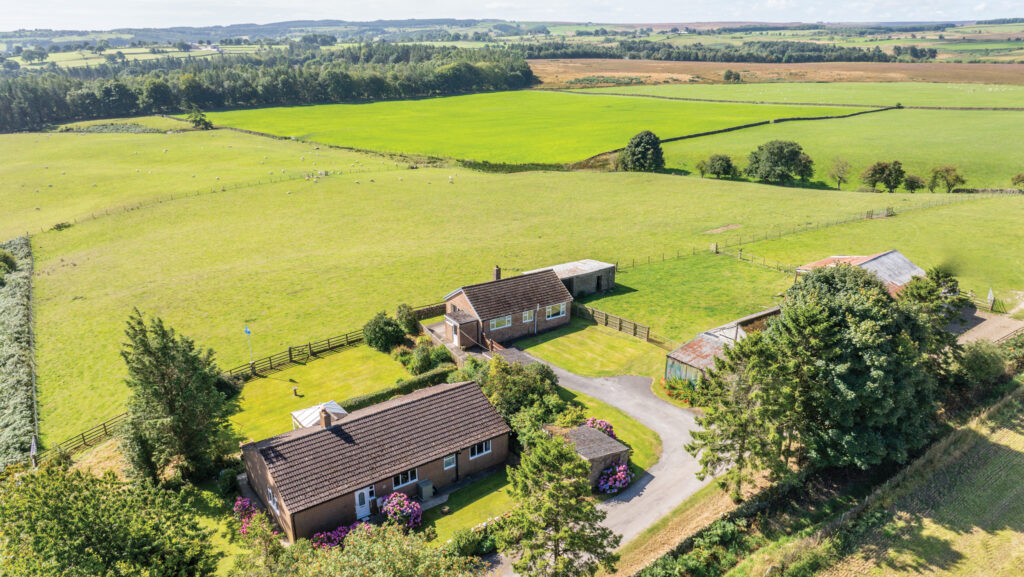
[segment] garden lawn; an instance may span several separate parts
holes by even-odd
[[[963,290],[972,290],[981,298],[987,297],[990,287],[1005,309],[1024,317],[1024,245],[1021,224],[1024,220],[1024,196],[1004,196],[901,214],[891,218],[862,221],[751,244],[745,247],[749,252],[795,265],[805,264],[832,255],[868,255],[896,248],[925,270],[937,266],[948,267],[959,279]]]
[[[693,171],[697,162],[718,153],[731,155],[741,168],[746,166],[749,153],[765,142],[777,139],[797,141],[814,161],[815,180],[823,186],[836,186],[826,177],[835,157],[842,157],[851,164],[850,181],[844,188],[856,189],[862,186],[859,175],[873,162],[899,160],[908,174],[915,174],[927,180],[932,168],[947,165],[957,166],[966,179],[966,186],[976,188],[1010,188],[1013,175],[1024,172],[1024,148],[1007,144],[1016,141],[1024,130],[1024,112],[1008,111],[893,110],[836,120],[774,124],[665,144],[664,151],[667,166]]]
[[[619,271],[616,277],[616,288],[611,292],[586,298],[583,302],[589,306],[651,327],[652,331],[680,343],[690,340],[700,332],[718,326],[777,304],[779,295],[792,285],[792,275],[725,256],[705,252]],[[661,370],[655,373],[659,378],[663,376],[664,360],[662,355]],[[762,254],[751,248],[751,254]]]
[[[568,163],[626,145],[630,137],[643,130],[651,130],[663,138],[689,134],[777,118],[851,113],[856,109],[735,104],[698,103],[612,96],[591,96],[539,91],[515,91],[407,101],[270,108],[209,113],[208,117],[215,125],[235,127],[341,146],[400,153],[414,153],[504,163]]]
[[[563,369],[582,376],[591,377],[630,375],[657,377],[664,372],[665,351],[651,344],[625,334],[580,318],[573,318],[568,326],[515,342],[516,346]]]
[[[389,356],[367,346],[356,346],[308,362],[246,383],[240,397],[239,410],[231,419],[237,432],[246,439],[259,440],[292,430],[290,412],[333,400],[345,407],[344,400],[393,386],[399,378],[412,378],[401,364]],[[291,390],[296,386],[300,396],[295,396]]]
[[[446,503],[423,512],[423,527],[434,527],[437,533],[436,545],[443,546],[458,530],[471,528],[490,519],[499,517],[510,510],[515,503],[508,492],[509,486],[507,470],[503,468],[502,470],[451,493]],[[441,509],[446,504],[452,511],[447,515],[442,515]]]
[[[507,269],[529,270],[586,257],[612,262],[694,246],[703,248],[732,234],[779,230],[893,205],[901,208],[932,199],[925,195],[879,195],[772,187],[665,175],[590,172],[493,174],[434,168],[406,170],[275,183],[180,199],[79,223],[67,230],[46,232],[32,237],[36,268],[34,295],[42,434],[47,443],[57,442],[121,412],[127,395],[120,351],[125,321],[134,307],[160,318],[204,347],[213,347],[222,369],[242,364],[250,358],[243,327],[250,327],[255,356],[264,356],[299,344],[360,328],[376,311],[392,311],[403,301],[415,306],[436,302],[456,287],[488,280],[495,263]],[[714,236],[703,232],[734,223],[741,227]],[[35,163],[45,166],[47,146],[39,146]],[[516,207],[514,211],[481,209],[486,206]],[[681,301],[675,306],[682,311],[696,303]],[[262,139],[270,147],[283,143]]]
[[[900,104],[907,106],[968,107],[1024,107],[1024,86],[989,84],[967,84],[924,82],[834,82],[792,83],[778,82],[773,83],[637,85],[579,90],[591,93],[608,93],[722,100],[833,104],[879,106],[893,106]]]
[[[318,151],[310,144],[275,140],[226,130],[162,133],[25,133],[0,135],[0,182],[4,184],[0,214],[0,241],[28,232],[35,234],[61,221],[72,223],[106,212],[124,211],[126,207],[167,198],[291,179],[302,179],[306,174],[321,170],[342,171],[345,175],[371,170],[378,172],[396,166],[392,159],[321,147]],[[130,123],[165,129],[173,122],[181,131],[189,125],[162,118],[145,117],[134,119],[97,121],[78,124]]]

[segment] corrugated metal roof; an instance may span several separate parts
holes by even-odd
[[[914,278],[926,276],[926,272],[897,250],[890,250],[885,252],[866,256],[833,256],[798,267],[796,272],[805,273],[813,269],[843,264],[847,264],[861,268],[873,273],[886,287],[889,293],[895,296]]]
[[[729,323],[698,334],[695,338],[668,354],[669,358],[703,371],[714,366],[715,359],[721,356],[727,347],[744,338],[750,334],[764,329],[768,319],[778,314],[781,310],[776,306],[736,320]]]
[[[525,272],[522,274],[529,274],[546,270],[553,270],[560,279],[569,278],[580,275],[605,270],[611,268],[616,268],[614,264],[607,263],[590,259],[584,259],[576,261],[570,262]]]

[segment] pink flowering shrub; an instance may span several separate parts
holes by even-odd
[[[602,471],[598,481],[597,487],[600,492],[608,494],[615,494],[629,486],[633,479],[633,474],[626,461],[618,461]]]
[[[588,427],[594,428],[604,433],[613,439],[617,438],[614,432],[613,426],[607,421],[600,419],[592,418],[588,418],[585,423]]]
[[[240,523],[240,533],[245,536],[248,532],[249,526],[254,516],[258,511],[248,498],[238,497],[233,507],[234,516]]]
[[[395,492],[386,497],[382,512],[387,516],[389,520],[401,526],[412,528],[418,527],[421,523],[422,519],[422,512],[420,504],[411,500],[405,493]]]
[[[344,525],[340,526],[333,531],[317,533],[313,535],[311,539],[312,547],[320,549],[329,549],[343,545],[345,538],[357,528],[362,525],[366,525],[365,522],[358,521],[350,525]]]

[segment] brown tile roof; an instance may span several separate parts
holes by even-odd
[[[286,508],[293,514],[392,476],[397,473],[422,465],[510,431],[474,381],[429,387],[352,413],[326,429],[316,427],[289,432],[243,447],[243,451],[256,450],[265,461]]]
[[[448,295],[447,299],[461,291],[466,296],[479,319],[483,321],[528,310],[534,310],[538,307],[544,307],[573,300],[570,294],[553,270],[547,269],[541,271],[463,287]]]

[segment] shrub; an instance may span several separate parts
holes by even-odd
[[[11,269],[0,283],[0,424],[0,469],[9,464],[26,460],[34,432],[33,419],[33,394],[30,337],[30,318],[31,296],[29,288],[29,275],[31,259],[31,248],[27,238],[22,237],[0,244],[0,251],[12,258],[3,257],[3,267]],[[13,258],[14,266],[9,266]]]
[[[1011,182],[1013,186],[1019,189],[1024,189],[1024,173],[1019,173],[1012,177]]]
[[[454,554],[462,556],[468,556],[476,554],[481,540],[481,534],[468,528],[461,528],[455,532],[447,545],[449,550]]]
[[[62,231],[72,227],[72,224],[67,222],[59,222],[52,226],[51,230],[56,231]]]
[[[609,467],[603,470],[598,480],[597,488],[600,492],[608,494],[615,494],[629,486],[634,477],[626,461],[621,460],[614,463]]]
[[[663,169],[665,165],[664,157],[659,138],[650,131],[643,131],[632,137],[627,145],[620,155],[620,161],[622,168],[628,171],[636,171],[655,172]]]
[[[974,341],[964,345],[963,357],[961,363],[968,379],[977,386],[987,387],[1002,380],[1006,374],[1006,360],[999,348],[987,341]]]
[[[697,391],[695,383],[682,379],[662,379],[662,385],[665,387],[666,393],[670,398],[680,401],[688,405],[694,406],[697,395]]]
[[[343,525],[338,527],[332,531],[315,533],[310,540],[313,547],[319,549],[329,549],[340,546],[343,546],[344,540],[350,533],[360,526],[367,523],[358,521],[350,525]]]
[[[1014,374],[1019,374],[1024,371],[1024,333],[1012,338],[1001,345],[1001,350],[1007,361],[1009,371]]]
[[[586,421],[585,411],[583,407],[578,405],[573,405],[568,407],[556,417],[556,425],[563,427],[573,427],[581,425]]]
[[[714,154],[707,159],[705,171],[717,178],[735,178],[740,173],[729,155],[719,154]]]
[[[237,472],[233,469],[224,469],[219,472],[217,480],[217,489],[219,494],[223,496],[228,496],[237,486]]]
[[[415,335],[420,332],[419,321],[417,314],[410,305],[403,303],[398,306],[395,315],[396,320],[406,334]]]
[[[411,500],[405,493],[396,492],[386,496],[383,508],[383,512],[387,517],[389,521],[403,527],[412,528],[418,527],[422,521],[422,512],[420,504]]]
[[[396,396],[406,394],[426,387],[445,382],[447,377],[456,370],[456,366],[452,364],[446,364],[422,374],[406,380],[399,380],[397,384],[391,387],[345,400],[339,403],[345,410],[351,412],[386,400]]]
[[[383,311],[378,313],[369,321],[363,327],[365,342],[373,348],[385,353],[390,351],[405,340],[405,334],[398,322],[391,318]]]
[[[233,515],[235,520],[239,522],[239,533],[246,536],[250,524],[259,511],[248,498],[237,497],[233,507]]]
[[[17,270],[17,261],[14,256],[8,250],[0,249],[0,270],[6,269],[5,272],[11,272]]]
[[[598,430],[604,433],[613,439],[617,438],[614,432],[613,426],[608,421],[595,418],[586,418],[585,424],[590,427]]]
[[[401,363],[404,367],[408,367],[412,357],[413,350],[407,346],[401,345],[394,348],[391,352],[392,357],[397,361]]]

